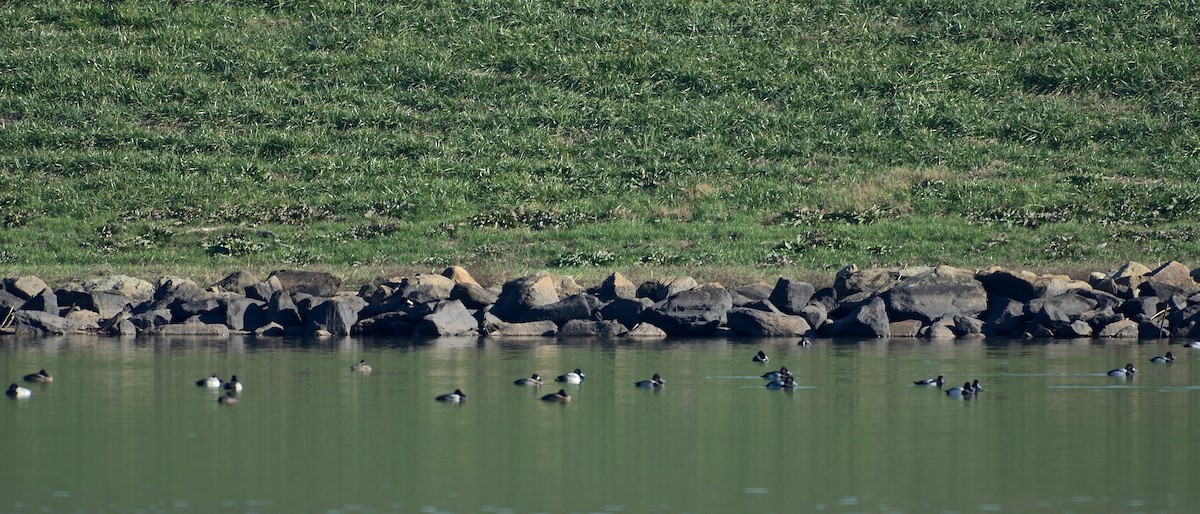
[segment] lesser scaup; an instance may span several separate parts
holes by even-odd
[[[218,389],[222,386],[222,382],[219,378],[215,372],[214,374],[207,378],[196,381],[196,385],[200,387],[204,387],[212,389]]]
[[[27,382],[42,383],[46,383],[53,382],[53,377],[49,374],[43,369],[35,373],[23,376],[23,380]]]
[[[229,391],[217,399],[217,403],[223,405],[234,404],[238,402],[238,399],[236,393],[232,391]]]
[[[564,390],[560,389],[557,393],[548,394],[541,397],[542,401],[563,403],[564,402],[568,402],[572,399]]]
[[[784,377],[781,379],[772,381],[766,384],[766,387],[770,389],[793,389],[795,385],[794,377],[789,375]]]
[[[768,362],[769,358],[764,352],[760,350],[752,359],[753,362],[764,363]]]
[[[237,375],[232,375],[230,381],[226,382],[223,387],[228,391],[237,392],[241,392],[243,388],[243,384],[238,381]]]
[[[1133,377],[1136,372],[1136,370],[1132,364],[1128,363],[1124,368],[1120,368],[1112,370],[1107,373],[1109,376],[1120,377]]]
[[[372,373],[373,369],[365,360],[361,360],[358,364],[352,366],[351,369],[352,372],[365,374]]]
[[[947,397],[955,398],[967,398],[973,395],[974,391],[970,382],[966,382],[962,387],[956,387],[946,390]]]
[[[542,385],[542,381],[540,375],[534,372],[530,377],[526,378],[522,378],[515,381],[514,380],[514,384],[520,386],[538,386]]]
[[[938,375],[936,378],[932,378],[914,381],[914,385],[927,386],[932,386],[943,387],[945,382],[944,383],[944,378],[942,375]]]
[[[26,388],[18,386],[15,382],[7,389],[6,394],[11,397],[20,399],[21,398],[28,398],[32,396],[32,391]]]
[[[1164,356],[1156,356],[1149,360],[1153,363],[1169,363],[1174,362],[1175,358],[1172,352],[1168,351]]]
[[[643,388],[657,388],[662,387],[665,382],[665,380],[661,378],[659,374],[655,373],[651,379],[639,381],[635,383],[636,387]]]
[[[437,401],[445,402],[456,403],[462,402],[466,400],[466,396],[460,389],[456,389],[454,392],[447,394],[441,395],[436,398]]]
[[[762,377],[767,380],[779,380],[785,377],[792,376],[792,374],[787,367],[782,367],[777,371],[773,371],[763,374]]]
[[[579,369],[577,368],[573,371],[556,377],[556,381],[571,384],[581,384],[585,377],[584,373]]]

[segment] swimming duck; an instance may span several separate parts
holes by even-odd
[[[18,386],[15,382],[7,389],[6,394],[11,397],[20,399],[21,398],[28,398],[32,396],[32,391],[26,388]]]
[[[1175,358],[1172,352],[1168,351],[1164,356],[1156,356],[1149,360],[1153,363],[1169,363],[1174,362]]]
[[[1200,348],[1200,340],[1183,344],[1183,347],[1188,348],[1194,348],[1192,349]]]
[[[784,377],[781,379],[772,381],[766,384],[766,387],[770,389],[793,389],[795,386],[794,377],[789,375]]]
[[[222,382],[219,378],[215,372],[213,375],[207,378],[196,381],[196,385],[200,387],[204,387],[212,389],[220,389]]]
[[[799,346],[811,346],[811,341],[806,337],[802,337],[797,344]]]
[[[1120,368],[1112,370],[1107,373],[1109,376],[1120,377],[1133,377],[1136,371],[1134,367],[1130,362],[1124,368]]]
[[[234,392],[241,392],[244,386],[238,380],[236,375],[232,375],[230,381],[226,382],[223,387],[226,390]]]
[[[563,403],[568,402],[572,399],[564,390],[560,389],[557,393],[548,394],[541,397],[542,401]]]
[[[441,395],[436,398],[437,401],[453,403],[458,403],[462,402],[466,400],[466,395],[459,389],[457,389],[452,393]]]
[[[22,379],[27,382],[42,383],[48,383],[53,381],[53,377],[49,374],[43,369],[36,373],[25,375]]]
[[[573,371],[556,377],[556,381],[561,382],[565,382],[569,384],[578,384],[582,383],[585,377],[584,373],[579,369],[577,368]]]
[[[773,371],[763,374],[762,378],[773,381],[774,380],[779,380],[785,377],[792,376],[792,373],[786,367],[782,367],[777,371]]]
[[[657,388],[662,387],[665,382],[665,380],[661,378],[659,374],[655,373],[652,378],[648,380],[644,380],[636,382],[636,387],[643,388]]]
[[[373,369],[365,360],[361,360],[358,364],[352,366],[350,371],[357,373],[367,374],[372,373]]]
[[[947,396],[953,398],[970,398],[974,393],[974,392],[971,382],[966,382],[962,387],[956,387],[946,390]]]
[[[237,403],[238,401],[237,395],[232,391],[230,391],[225,394],[221,396],[217,399],[217,403],[222,405],[233,404]]]
[[[764,352],[760,350],[752,359],[753,362],[764,363],[768,362],[769,358]]]
[[[974,393],[978,393],[982,391],[983,389],[978,380],[976,379],[977,380],[973,380],[971,387],[971,392]]]
[[[515,381],[514,380],[514,384],[520,386],[538,386],[542,385],[542,381],[540,375],[534,372],[530,377],[526,378],[522,378]]]
[[[914,385],[925,386],[936,386],[940,388],[944,386],[944,378],[942,375],[938,375],[936,378],[932,378],[914,381]]]

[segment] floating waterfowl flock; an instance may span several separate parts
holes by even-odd
[[[231,375],[230,381],[222,381],[216,372],[195,382],[196,386],[216,390],[225,390],[224,394],[218,397],[217,402],[224,405],[237,403],[239,395],[244,387],[236,375]],[[761,378],[767,380],[766,387],[771,389],[794,390],[797,386],[795,375],[784,365],[778,370],[762,374]],[[949,398],[972,399],[984,390],[976,379],[944,391]],[[659,390],[664,387],[665,380],[660,373],[655,373],[650,379],[637,381],[634,387]],[[580,368],[556,377],[555,381],[576,385],[583,384],[585,375]],[[43,368],[37,372],[22,376],[25,382],[44,384],[54,382],[54,377]],[[1108,376],[1132,379],[1138,371],[1131,362],[1124,366],[1107,371]],[[30,398],[34,392],[13,382],[6,391],[7,397],[19,399]],[[452,392],[435,397],[437,401],[449,403],[464,403],[468,396],[459,388]],[[944,374],[935,377],[912,381],[915,386],[943,388],[946,382]],[[534,373],[527,377],[519,378],[513,382],[516,386],[539,387],[543,384],[540,373]],[[542,396],[541,400],[551,402],[569,402],[571,397],[564,388],[557,392]],[[1169,350],[1164,355],[1151,358],[1152,363],[1171,364],[1178,358]],[[353,373],[370,373],[372,369],[363,359],[351,367]],[[765,363],[768,358],[763,351],[758,351],[751,360],[757,363]],[[1183,347],[1200,349],[1200,340],[1182,344]],[[800,346],[808,346],[802,341]]]

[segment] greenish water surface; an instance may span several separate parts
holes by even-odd
[[[1038,343],[817,340],[812,347],[795,347],[794,340],[706,339],[660,342],[451,339],[257,342],[233,339],[121,339],[74,337],[0,340],[0,379],[8,383],[44,367],[57,378],[50,384],[28,384],[33,398],[0,401],[0,512],[418,512],[422,513],[759,512],[1195,512],[1200,506],[1191,483],[1200,464],[1200,445],[1192,444],[1200,418],[1200,352],[1175,345],[1078,341]],[[988,389],[977,398],[959,401],[911,381],[942,374],[953,384],[976,378]],[[193,384],[211,373],[237,375],[246,388],[236,405],[217,405],[217,394]],[[551,377],[576,368],[587,373],[585,384],[564,386],[574,399],[565,405],[540,402],[537,397],[560,389]],[[793,370],[801,387],[791,392],[768,390],[759,375],[783,365]],[[639,390],[632,385],[658,371],[667,379],[662,391]],[[1130,361],[1140,370],[1133,381],[1109,377],[1103,373]],[[537,390],[511,384],[535,371],[551,381]],[[463,405],[439,403],[433,398],[460,387],[469,397]],[[1171,349],[1181,358],[1171,365],[1151,364],[1148,359]],[[361,358],[373,364],[374,373],[362,377],[348,371]],[[766,366],[750,362],[760,348],[772,357]]]

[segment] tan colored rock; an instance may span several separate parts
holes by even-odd
[[[890,326],[891,337],[902,338],[914,338],[918,336],[922,327],[922,322],[918,320],[903,320],[901,321],[892,322],[888,325]]]
[[[27,300],[36,296],[48,288],[47,284],[39,278],[31,275],[26,276],[12,277],[3,279],[4,288],[10,293],[22,299]]]
[[[628,338],[651,339],[658,339],[665,338],[668,336],[666,332],[660,328],[650,323],[643,322],[636,325],[628,332],[623,336]]]
[[[1137,338],[1139,334],[1138,323],[1132,320],[1124,319],[1109,324],[1102,328],[1097,335],[1102,338]]]
[[[480,285],[468,272],[465,268],[456,265],[446,268],[442,273],[442,275],[450,279],[456,284],[472,284],[477,286]]]

